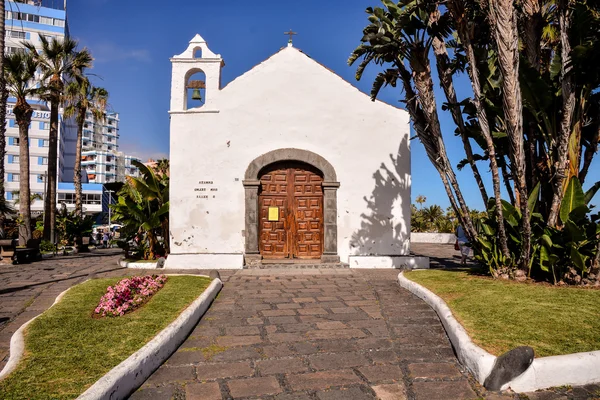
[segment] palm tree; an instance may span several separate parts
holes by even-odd
[[[426,203],[426,197],[422,195],[418,195],[415,201],[420,205],[420,209],[422,209],[424,203]]]
[[[59,108],[64,91],[66,77],[76,78],[82,77],[84,69],[91,67],[92,58],[87,49],[76,51],[78,42],[67,37],[60,40],[54,38],[50,41],[40,35],[41,47],[39,52],[32,43],[24,43],[25,47],[31,52],[38,63],[42,73],[42,81],[43,85],[40,91],[43,94],[43,98],[51,103],[50,116],[48,171],[48,178],[44,209],[44,239],[51,241],[55,240],[57,177],[58,145],[58,116]]]
[[[104,119],[108,96],[108,92],[103,88],[93,86],[87,77],[77,77],[66,85],[65,92],[65,106],[64,115],[66,119],[75,116],[75,120],[77,125],[77,137],[75,161],[74,172],[75,198],[75,213],[78,217],[82,215],[82,191],[81,168],[82,146],[83,128],[87,112],[91,112],[94,116],[95,121],[100,121]]]
[[[38,66],[32,54],[20,51],[10,55],[4,59],[4,72],[7,83],[7,88],[17,100],[14,109],[15,118],[19,128],[19,160],[20,170],[19,201],[19,211],[22,222],[19,227],[19,240],[21,245],[26,245],[27,241],[32,238],[31,223],[30,196],[30,182],[29,178],[30,174],[29,155],[29,127],[33,113],[33,109],[26,99],[36,94],[37,90],[32,84]]]
[[[357,69],[356,78],[360,79],[367,65],[373,63],[381,65],[388,63],[394,67],[378,74],[374,82],[371,94],[373,100],[384,85],[396,86],[398,79],[402,82],[407,106],[417,135],[424,146],[428,157],[440,175],[449,199],[469,237],[475,241],[477,233],[473,225],[452,166],[447,155],[436,106],[429,56],[433,38],[446,35],[451,31],[448,18],[433,17],[437,9],[435,2],[416,2],[412,0],[401,0],[398,4],[388,1],[383,2],[386,8],[367,8],[370,24],[363,31],[362,44],[355,49],[347,62],[351,65],[360,58],[364,58]]]
[[[456,26],[456,32],[465,51],[468,64],[468,73],[472,86],[474,96],[473,101],[476,111],[477,119],[480,130],[485,142],[486,149],[490,164],[490,169],[492,176],[496,214],[496,218],[498,225],[498,238],[501,250],[503,254],[506,258],[510,258],[502,210],[500,182],[500,178],[495,145],[491,131],[487,111],[484,104],[480,79],[480,73],[473,43],[472,37],[474,33],[472,28],[474,24],[467,17],[470,13],[477,14],[477,10],[472,10],[476,5],[468,7],[464,0],[448,0],[446,6]]]

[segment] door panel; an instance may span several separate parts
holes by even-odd
[[[261,186],[259,196],[260,219],[259,224],[260,240],[259,247],[264,258],[291,258],[318,259],[322,256],[323,218],[323,205],[322,178],[319,171],[306,164],[291,162],[274,164],[261,175]],[[279,221],[269,221],[268,215],[269,207],[279,207]]]

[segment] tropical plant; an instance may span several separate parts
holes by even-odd
[[[420,208],[421,210],[422,208],[424,203],[425,205],[427,198],[425,196],[421,195],[418,195],[415,201],[419,204]]]
[[[84,68],[91,68],[92,58],[89,52],[85,49],[77,51],[78,42],[68,37],[48,40],[43,34],[40,38],[41,46],[39,50],[31,43],[24,42],[25,46],[34,57],[42,72],[41,87],[39,91],[42,98],[50,102],[50,123],[49,136],[48,177],[45,202],[44,240],[55,240],[57,181],[58,141],[58,114],[65,87],[65,79],[82,78]]]
[[[4,58],[4,75],[8,91],[17,99],[13,110],[19,130],[19,172],[20,176],[19,185],[19,212],[21,223],[19,230],[19,239],[20,245],[25,245],[32,237],[31,225],[30,192],[30,184],[29,177],[30,173],[29,156],[29,127],[33,113],[33,109],[26,99],[38,93],[33,82],[38,65],[33,56],[25,51],[18,51]]]
[[[349,59],[350,65],[362,58],[356,73],[358,80],[368,64],[376,64],[382,67],[374,81],[371,96],[375,99],[383,86],[402,84],[404,99],[416,133],[441,178],[457,218],[470,238],[477,256],[495,271],[507,271],[510,276],[531,276],[539,266],[540,239],[546,229],[566,233],[567,221],[560,217],[564,197],[575,176],[583,186],[600,141],[600,71],[596,66],[600,60],[600,2],[588,0],[526,0],[518,3],[508,0],[471,1],[461,0],[382,0],[384,7],[367,8],[369,24],[364,30],[361,42]],[[468,225],[473,219],[463,203],[459,187],[444,150],[444,137],[441,133],[430,63],[434,60],[444,95],[442,110],[450,112],[464,146],[466,158],[459,163],[458,168],[470,165],[488,212],[484,224],[474,223],[479,228],[471,230]],[[466,70],[472,91],[472,98],[458,99],[453,84],[454,76]],[[488,161],[493,195],[488,199],[482,176],[478,172],[476,163]],[[600,263],[600,247],[591,250],[589,262]],[[591,228],[585,232],[585,240],[596,244],[597,238]],[[500,184],[505,186],[510,203],[501,197]],[[575,268],[577,274],[586,274],[589,269]],[[493,230],[493,241],[488,241],[488,228]],[[557,276],[553,281],[565,280],[565,276]],[[568,246],[582,247],[570,240]],[[589,209],[586,218],[592,222]],[[482,234],[484,243],[477,239]]]
[[[64,245],[69,245],[73,244],[78,247],[82,244],[82,238],[91,235],[97,215],[92,215],[82,216],[73,211],[68,211],[67,207],[63,205],[60,210],[57,211],[56,228],[58,242]]]
[[[75,213],[82,216],[82,191],[81,168],[82,148],[83,128],[88,110],[93,115],[95,121],[101,121],[104,119],[108,96],[108,92],[103,88],[93,86],[87,77],[76,76],[72,81],[68,83],[65,89],[65,105],[64,114],[65,118],[75,117],[77,128],[77,136],[75,160],[74,173],[75,199]]]
[[[138,246],[144,249],[143,259],[154,259],[158,256],[165,256],[169,251],[169,239],[168,235],[169,229],[168,221],[169,203],[169,183],[168,176],[158,176],[154,171],[138,161],[132,162],[140,171],[141,177],[128,177],[127,182],[118,193],[118,202],[110,206],[114,212],[115,221],[119,221],[123,226],[120,232],[123,237],[122,248],[128,242],[133,240]]]

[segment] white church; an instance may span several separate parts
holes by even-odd
[[[195,35],[184,52],[171,58],[172,72],[170,114],[170,219],[171,251],[165,268],[198,268],[223,269],[258,268],[274,264],[346,264],[353,268],[399,268],[421,262],[410,256],[411,175],[409,114],[404,110],[370,98],[351,84],[289,43],[286,47],[226,85],[221,86],[221,70],[225,64],[221,56],[212,52],[201,35]]]

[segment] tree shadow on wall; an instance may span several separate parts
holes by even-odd
[[[384,256],[408,254],[410,233],[410,173],[410,151],[408,145],[408,139],[404,138],[396,155],[390,153],[388,162],[382,162],[380,167],[373,175],[375,186],[370,196],[363,198],[367,205],[368,212],[361,214],[361,228],[353,234],[350,242],[351,253],[357,255]],[[394,267],[401,267],[396,265],[394,260]]]

